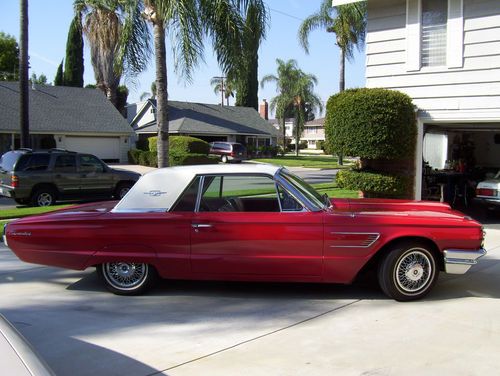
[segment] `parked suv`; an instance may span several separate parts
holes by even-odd
[[[240,162],[247,158],[247,152],[245,146],[239,143],[225,142],[211,142],[210,145],[210,149],[209,154],[213,155],[217,155],[221,157],[221,161],[224,163],[231,161]]]
[[[29,149],[21,149],[4,153],[0,160],[0,195],[12,198],[19,204],[30,204],[34,206],[46,206],[53,205],[56,200],[69,198],[76,199],[91,197],[109,197],[113,196],[117,199],[121,199],[135,183],[141,175],[133,172],[116,170],[111,168],[94,155],[84,154],[57,149],[41,151],[33,151]]]

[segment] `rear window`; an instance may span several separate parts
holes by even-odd
[[[16,171],[44,171],[48,169],[50,158],[50,154],[30,154],[22,156],[16,166]]]
[[[4,153],[0,159],[0,168],[5,171],[12,171],[17,161],[22,154],[18,152],[11,151],[11,152]]]
[[[245,151],[245,147],[243,145],[239,144],[233,144],[233,151],[237,153],[243,153]]]

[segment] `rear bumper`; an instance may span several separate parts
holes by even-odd
[[[486,198],[488,197],[475,197],[474,200],[474,202],[476,202],[482,205],[492,207],[499,207],[500,209],[500,199],[496,197]]]
[[[471,266],[477,264],[477,260],[482,257],[487,253],[485,249],[482,248],[477,250],[467,250],[453,249],[445,250],[444,254],[445,272],[451,274],[464,274],[469,270]]]

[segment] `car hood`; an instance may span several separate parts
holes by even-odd
[[[427,201],[384,199],[333,199],[332,202],[335,213],[348,213],[357,217],[385,218],[389,221],[401,224],[406,223],[425,223],[430,224],[434,222],[441,225],[446,221],[463,223],[469,225],[481,225],[468,216],[458,211],[452,209],[449,204],[437,202]]]

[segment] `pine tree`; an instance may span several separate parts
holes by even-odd
[[[82,34],[82,29],[79,16],[77,15],[72,21],[69,29],[66,47],[66,58],[64,70],[64,85],[78,87],[83,87],[84,79],[83,81],[84,67],[83,48],[84,44]]]
[[[54,86],[62,86],[64,85],[63,76],[63,61],[64,61],[63,59],[58,67],[55,78],[54,79]]]

